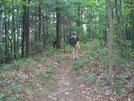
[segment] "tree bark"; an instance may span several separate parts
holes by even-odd
[[[24,9],[23,16],[23,25],[22,38],[22,50],[21,48],[22,52],[22,58],[25,57],[25,42],[26,38],[25,38],[26,26],[25,28],[26,18],[25,20],[26,16],[26,7],[27,6],[23,5],[23,11]],[[23,0],[23,2],[26,2],[26,0]]]
[[[25,57],[25,50],[26,52],[26,57],[29,57],[29,47],[30,49],[29,45],[30,47],[29,42],[29,7],[26,7],[24,4],[23,7],[24,11],[23,18],[23,26],[22,39],[22,57]],[[28,3],[30,3],[30,0],[28,0]],[[26,0],[23,1],[26,2]]]
[[[121,11],[122,7],[121,9],[121,0],[119,2],[120,2],[119,4],[118,1],[116,0],[115,1],[115,5],[116,15],[117,19],[116,17],[118,24],[117,22],[117,26],[116,30],[118,38],[117,37],[117,42],[119,50],[118,57],[121,59],[123,56],[123,52],[121,40],[122,40],[122,34],[123,36],[122,29],[123,27],[122,24],[123,26],[122,21],[122,15]],[[117,70],[119,70],[116,72],[121,72],[121,70],[120,63],[121,65],[120,61],[118,61],[118,65],[117,68],[118,66]]]
[[[109,63],[108,76],[107,80],[107,84],[109,84],[111,80],[113,69],[112,71],[113,67],[113,63],[112,50],[112,43],[113,29],[113,23],[111,13],[111,4],[110,6],[111,0],[106,0],[107,4],[107,11],[109,24],[109,28],[108,41],[108,51]]]
[[[134,10],[132,10],[130,16],[131,22],[132,20],[131,26],[132,24],[131,31],[130,35],[131,33],[132,46],[133,51],[134,49],[134,32],[133,34],[134,30],[134,19],[133,21],[134,15]]]
[[[56,48],[61,48],[60,44],[61,40],[60,29],[60,24],[61,20],[60,22],[61,16],[58,6],[56,9]]]
[[[25,22],[26,28],[26,34],[25,32],[26,36],[26,57],[29,57],[30,46],[29,37],[30,36],[29,33],[29,7],[27,7],[26,14],[26,24]],[[28,4],[30,4],[30,0],[28,0]]]
[[[78,17],[77,24],[76,24],[79,28],[81,24],[80,23],[80,18],[81,14],[79,13],[81,13],[81,9],[80,8],[81,4],[80,3],[76,4],[78,5]]]
[[[39,42],[41,42],[41,4],[39,4]]]
[[[14,10],[13,6],[14,8],[14,2],[12,2],[12,17],[13,15],[12,20],[13,30],[12,28],[13,32],[13,38],[14,50],[14,59],[16,59],[17,55],[16,57],[17,53],[17,49],[16,38],[15,25]]]
[[[5,48],[4,55],[6,55],[6,58],[2,60],[6,60],[2,62],[7,62],[8,58],[7,54],[8,56],[8,33],[7,26],[7,22],[4,23],[5,31],[5,38],[4,42],[5,44]],[[7,12],[6,9],[7,11],[6,7],[7,9],[6,4],[4,1],[4,11],[5,19],[7,19]]]

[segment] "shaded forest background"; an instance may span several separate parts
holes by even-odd
[[[80,38],[80,41],[84,43],[84,42],[91,41],[94,39],[100,39],[100,46],[106,46],[108,42],[107,38],[108,36],[108,30],[109,26],[107,14],[107,8],[105,0],[48,0],[1,0],[0,3],[0,64],[9,63],[17,59],[28,57],[31,55],[39,53],[45,50],[49,50],[51,45],[52,47],[55,42],[55,48],[63,48],[67,44],[72,32],[75,31],[77,32]],[[111,13],[113,21],[114,26],[113,39],[114,43],[113,45],[118,47],[119,51],[118,54],[120,58],[128,58],[133,55],[134,43],[134,0],[111,0]]]
[[[51,99],[59,99],[63,100],[67,98],[69,101],[71,97],[75,100],[78,99],[84,101],[91,99],[98,101],[102,100],[119,101],[127,101],[134,100],[134,38],[134,0],[0,0],[0,100],[8,101],[27,100],[31,101],[32,99],[36,100]],[[78,36],[79,36],[81,48],[79,50],[79,54],[80,58],[74,60],[70,59],[71,53],[68,41],[73,31],[76,31]],[[69,91],[63,90],[65,86]],[[75,99],[74,96],[79,97]],[[56,96],[53,95],[55,92]],[[79,99],[81,97],[84,99]]]

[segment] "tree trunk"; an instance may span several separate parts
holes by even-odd
[[[45,22],[44,24],[45,19],[44,14],[42,20],[43,18],[43,38],[42,43],[43,41],[43,47],[47,46],[44,44],[46,43],[45,36]]]
[[[27,7],[26,14],[26,24],[25,22],[26,28],[26,34],[25,32],[26,36],[26,57],[29,57],[30,46],[29,37],[29,7]],[[28,4],[30,4],[30,0],[28,0]]]
[[[109,28],[108,41],[109,39],[108,44],[108,50],[109,62],[109,66],[108,73],[107,84],[109,84],[111,80],[113,69],[112,71],[113,67],[113,63],[112,50],[112,43],[113,29],[113,23],[111,13],[111,3],[110,5],[111,1],[110,0],[106,0],[107,4],[107,11],[109,24]]]
[[[121,0],[119,1],[121,3],[117,3],[119,2],[117,0],[115,0],[115,7],[116,11],[117,21],[117,23],[118,21],[116,30],[118,38],[117,41],[119,50],[118,57],[121,59],[123,56],[123,50],[121,41],[123,40],[123,36],[122,38],[123,32],[123,28],[122,30],[123,26],[122,19],[123,21],[122,15],[122,11],[121,13],[122,7],[121,8],[122,4],[122,1]],[[119,70],[116,72],[121,72],[121,70],[120,63],[121,65],[120,61],[118,61],[118,65],[117,68],[118,66],[117,70]]]
[[[13,38],[14,50],[14,59],[16,59],[17,55],[16,57],[17,53],[17,49],[16,38],[15,25],[14,12],[14,7],[13,9],[14,5],[14,2],[12,2],[12,17],[13,15],[12,19],[13,31]]]
[[[61,16],[59,8],[57,6],[56,11],[56,48],[61,48],[60,44],[61,40],[60,29],[60,25],[61,23],[60,22]]]
[[[90,41],[91,39],[92,41],[93,37],[92,24],[91,23],[87,24],[87,35],[89,36],[87,36]],[[88,22],[91,22],[93,20],[92,9],[90,9],[88,13],[87,11],[88,15],[90,11],[90,16],[92,17],[88,18]]]
[[[25,44],[26,42],[25,43],[26,37],[25,39],[26,28],[25,24],[26,22],[26,18],[25,20],[26,16],[26,7],[27,6],[23,5],[23,11],[24,9],[23,16],[23,25],[22,38],[22,58],[25,57]],[[26,2],[26,0],[23,0],[23,2]]]
[[[77,24],[76,24],[79,28],[81,24],[80,23],[80,19],[81,13],[80,15],[81,9],[80,8],[81,4],[80,3],[76,4],[78,5],[78,17]]]
[[[5,38],[4,42],[5,44],[5,48],[4,55],[6,55],[5,61],[3,62],[6,62],[8,58],[7,56],[8,54],[8,33],[7,26],[7,22],[4,23],[5,29]],[[6,10],[6,5],[4,1],[4,11],[5,19],[7,19],[7,10],[6,12],[7,8]]]
[[[134,10],[132,10],[131,13],[130,18],[132,22],[131,25],[132,25],[131,30],[131,34],[132,46],[133,51],[134,49],[134,32],[133,34],[134,30],[134,19],[133,21],[134,15]]]
[[[25,55],[25,51],[26,49],[26,57],[29,57],[29,47],[30,49],[29,40],[29,7],[26,7],[24,4],[23,6],[24,11],[23,18],[23,26],[22,39],[22,57],[24,57]],[[30,3],[30,0],[28,0],[28,3]],[[26,0],[23,1],[26,2]]]
[[[17,30],[17,43],[16,41],[17,45],[17,51],[16,49],[17,52],[16,57],[19,58],[19,53],[20,45],[19,46],[20,41],[19,39],[20,35],[19,37],[20,33],[19,31],[20,31],[19,18],[19,13],[20,9],[21,8],[17,7],[17,15],[16,20],[17,18],[16,23],[17,28],[16,26]]]
[[[39,4],[39,37],[38,35],[39,39],[39,42],[41,42],[41,4]]]

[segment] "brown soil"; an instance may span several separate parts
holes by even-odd
[[[76,75],[73,73],[72,68],[73,64],[75,60],[73,60],[70,58],[68,59],[67,59],[60,61],[59,66],[56,71],[54,75],[54,78],[55,86],[52,93],[48,95],[45,101],[84,101],[84,99],[82,97],[80,89],[79,90],[78,85],[76,79],[75,80]]]

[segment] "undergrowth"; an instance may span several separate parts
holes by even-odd
[[[103,48],[100,47],[99,42],[98,40],[94,40],[94,41],[86,43],[81,45],[82,48],[80,52],[81,52],[81,55],[79,59],[75,60],[74,64],[72,68],[78,75],[82,75],[86,83],[91,85],[92,84],[96,85],[97,89],[101,90],[106,83],[106,79],[108,71],[108,48],[103,46]],[[129,61],[125,58],[119,58],[118,56],[119,52],[118,48],[115,47],[113,50],[113,74],[110,87],[111,87],[111,89],[115,90],[117,96],[123,96],[128,91],[128,87],[132,92],[134,87],[129,85],[132,81],[132,83],[134,82],[132,79],[134,70],[133,73],[130,69],[130,67],[126,65]],[[120,73],[119,74],[118,69],[120,69]],[[120,68],[117,67],[121,66],[120,67]],[[132,59],[131,61],[133,61]]]
[[[53,84],[50,79],[51,79],[57,65],[53,64],[54,61],[56,61],[56,59],[52,57],[55,55],[56,51],[55,49],[51,49],[51,50],[44,53],[42,53],[38,55],[24,59],[17,60],[15,61],[11,64],[4,64],[0,69],[0,101],[17,101],[19,100],[24,101],[24,100],[29,98],[39,96],[37,95],[47,94],[49,93],[51,89],[50,88]]]

